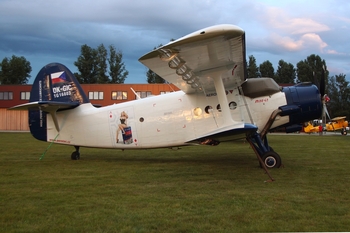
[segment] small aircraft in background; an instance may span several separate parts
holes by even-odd
[[[303,131],[306,133],[314,133],[323,132],[323,128],[322,124],[320,120],[312,120],[314,121],[309,121],[304,123],[304,126]]]
[[[310,121],[305,123],[303,131],[306,133],[314,133],[326,131],[340,131],[342,135],[347,135],[347,131],[349,130],[348,123],[345,116],[341,116],[343,117],[336,117],[332,119],[331,120],[331,121],[325,124],[325,127],[322,126],[322,121],[317,119],[317,120]]]
[[[74,146],[75,150],[71,155],[71,159],[76,160],[80,158],[79,147],[88,147],[125,149],[168,148],[191,145],[217,145],[222,142],[245,138],[250,144],[264,169],[281,167],[281,157],[268,145],[267,132],[271,129],[283,126],[287,133],[301,130],[303,122],[318,118],[322,113],[322,96],[324,96],[324,77],[321,77],[320,88],[308,82],[281,88],[272,78],[257,78],[247,79],[245,33],[240,27],[226,24],[205,28],[173,41],[142,56],[139,61],[169,82],[179,87],[180,91],[102,107],[92,105],[74,76],[64,65],[56,63],[48,64],[41,69],[33,83],[29,103],[10,108],[20,110],[25,109],[29,110],[29,123],[31,134],[38,140]]]
[[[341,116],[343,117],[336,117],[330,120],[332,121],[326,124],[326,130],[329,131],[341,131],[342,136],[343,135],[347,135],[347,131],[349,130],[348,123],[345,116]]]

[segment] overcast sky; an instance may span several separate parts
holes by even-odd
[[[254,55],[258,65],[267,60],[273,64],[276,71],[280,58],[296,66],[297,62],[312,54],[316,54],[326,61],[330,75],[346,74],[346,78],[350,81],[350,0],[260,0],[246,0],[242,1],[230,0],[135,0],[131,1],[121,0],[59,0],[0,0],[0,59],[14,55],[23,56],[31,63],[32,69],[30,83],[32,83],[40,69],[45,65],[52,62],[59,62],[65,64],[73,72],[77,72],[74,62],[80,54],[81,45],[86,44],[91,47],[95,48],[102,43],[107,47],[112,44],[123,53],[123,60],[129,75],[124,83],[146,83],[146,75],[147,69],[137,59],[159,45],[168,43],[172,38],[176,39],[199,29],[218,24],[234,24],[244,29],[246,33],[247,56]]]

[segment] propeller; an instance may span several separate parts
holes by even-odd
[[[326,102],[330,101],[329,100],[329,98],[325,92],[325,67],[323,66],[320,80],[319,85],[319,89],[321,97],[322,105],[322,116],[321,114],[322,120],[322,124],[324,128],[326,125],[326,114],[330,120],[331,119],[327,109]]]
[[[314,70],[313,73],[314,83],[318,88],[320,92],[322,101],[325,94],[325,67],[323,66],[321,74],[320,80],[317,79]]]
[[[318,87],[320,93],[320,97],[322,104],[322,109],[321,116],[320,116],[322,120],[322,126],[325,127],[326,125],[326,115],[330,118],[326,105],[326,101],[327,103],[329,101],[329,97],[325,93],[325,68],[323,65],[320,79],[317,79],[315,72],[313,71],[314,84]],[[306,126],[308,122],[304,122],[304,126]]]
[[[325,95],[325,69],[323,65],[322,74],[321,72],[321,77],[319,87],[320,92],[322,100]]]

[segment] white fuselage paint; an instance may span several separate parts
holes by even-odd
[[[194,94],[186,94],[181,91],[165,94],[167,95],[154,96],[146,98],[99,108],[94,107],[89,103],[81,105],[71,110],[57,112],[57,117],[60,129],[59,134],[57,131],[49,113],[47,119],[48,141],[52,141],[56,138],[56,143],[90,147],[132,149],[141,148],[170,147],[187,145],[187,142],[193,140],[223,127],[224,121],[221,111],[217,110],[217,106],[219,103],[216,93],[207,93],[202,95]],[[245,122],[256,125],[260,131],[265,126],[272,112],[280,106],[286,105],[285,93],[279,92],[270,96],[259,97],[253,99],[239,95],[237,90],[227,91],[227,103],[235,102],[238,107],[229,110],[233,121],[232,128],[242,128]],[[125,143],[123,139],[122,130],[118,130],[120,123],[121,125],[120,117],[123,110],[128,116],[126,123],[130,130],[124,132],[127,136]],[[283,125],[289,121],[289,116],[277,117],[272,127]],[[205,110],[207,106],[213,106],[208,115]],[[117,132],[119,141],[117,142]]]

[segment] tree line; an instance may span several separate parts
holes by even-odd
[[[95,49],[85,44],[81,46],[81,53],[77,60],[73,63],[77,68],[79,72],[74,74],[80,83],[123,83],[127,77],[129,73],[126,69],[125,65],[123,61],[123,55],[121,51],[117,51],[113,45],[110,45],[108,51],[102,43]],[[107,75],[107,69],[109,75]]]
[[[279,60],[276,72],[271,62],[267,60],[257,66],[255,57],[251,55],[248,57],[247,66],[247,74],[248,78],[264,77],[268,77],[272,78],[281,85],[284,84],[294,84],[302,82],[309,82],[313,83],[319,87],[322,74],[322,72],[325,72],[325,92],[331,100],[327,104],[327,109],[331,117],[342,116],[346,116],[348,120],[350,116],[350,87],[345,74],[340,74],[329,77],[329,73],[327,70],[326,61],[319,56],[314,54],[312,54],[305,59],[298,62],[295,68],[293,64],[288,63],[283,60]]]
[[[267,60],[258,65],[254,56],[250,55],[247,60],[247,78],[271,77],[279,84],[294,84],[302,82],[311,82],[318,86],[323,70],[325,70],[326,92],[330,100],[327,104],[328,111],[332,117],[339,116],[346,116],[349,120],[350,114],[350,88],[349,83],[346,79],[345,74],[341,74],[329,77],[329,73],[327,70],[326,61],[317,55],[312,54],[305,59],[298,62],[296,66],[281,59],[278,63],[277,70],[275,70],[273,64]],[[78,71],[74,73],[79,82],[84,84],[91,83],[124,83],[129,73],[126,68],[123,59],[123,53],[112,45],[108,46],[108,51],[103,44],[93,48],[85,44],[81,46],[80,55],[74,63]],[[11,84],[27,84],[32,70],[30,63],[24,56],[19,57],[14,55],[9,58],[4,58],[0,64],[0,85]],[[164,83],[165,80],[149,69],[146,73],[146,81],[149,83]]]

